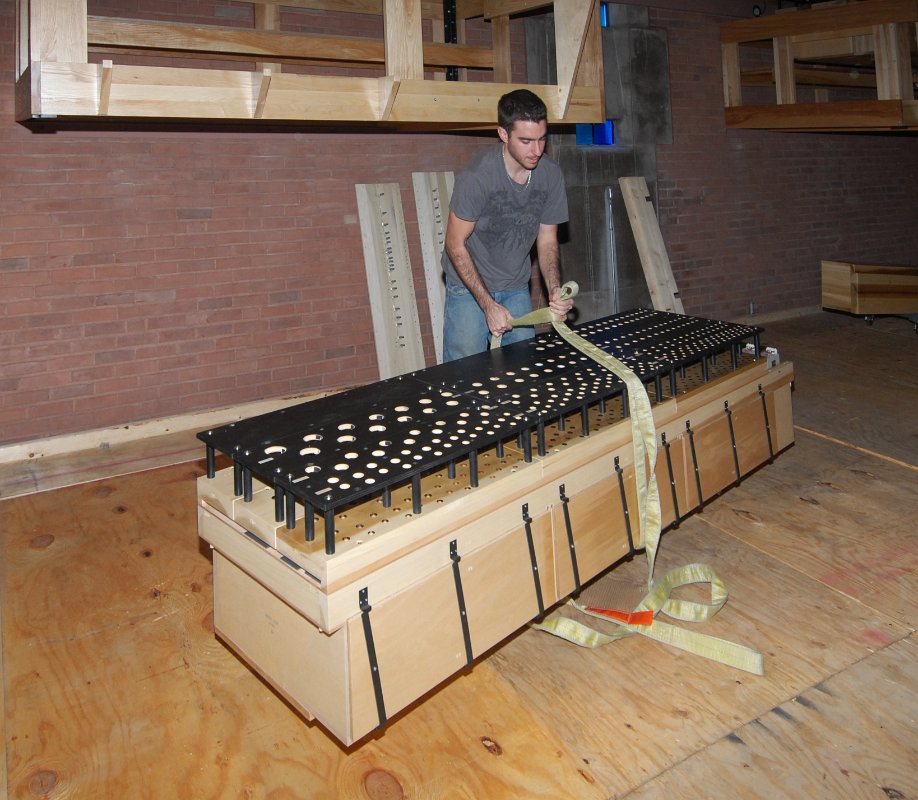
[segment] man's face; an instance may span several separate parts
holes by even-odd
[[[501,139],[506,145],[508,154],[519,164],[530,171],[536,167],[545,149],[547,137],[547,121],[540,122],[524,121],[517,121],[509,132],[505,128],[498,127],[498,132]]]

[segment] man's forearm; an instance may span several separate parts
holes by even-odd
[[[560,287],[559,249],[556,242],[552,243],[545,243],[538,247],[538,260],[543,280],[549,297],[556,288]]]
[[[487,289],[477,269],[467,248],[463,247],[448,250],[448,255],[458,275],[484,312],[487,312],[489,306],[495,302]]]

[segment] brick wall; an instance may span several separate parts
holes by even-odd
[[[0,444],[375,380],[378,374],[354,184],[397,181],[401,186],[416,283],[423,287],[423,268],[411,183],[412,171],[457,169],[493,137],[349,133],[237,132],[106,126],[34,134],[14,121],[14,0],[0,0],[0,399]],[[428,352],[433,352],[425,309],[420,313]]]
[[[15,0],[0,1],[0,444],[39,438],[376,379],[375,355],[354,184],[398,181],[401,189],[417,286],[423,285],[421,255],[412,201],[411,171],[457,169],[489,139],[472,136],[273,131],[255,132],[114,126],[33,133],[13,121]],[[914,139],[724,132],[716,19],[692,12],[653,10],[651,24],[668,29],[672,75],[674,144],[658,148],[661,226],[688,311],[718,317],[742,313],[751,298],[765,311],[818,303],[818,260],[834,258],[915,262],[914,208],[918,150]],[[156,4],[172,13],[218,13],[226,24],[241,18],[242,2]],[[427,351],[431,352],[428,320],[422,303],[421,320]]]
[[[650,24],[668,31],[674,144],[657,147],[659,218],[673,269],[687,313],[728,318],[747,313],[750,300],[761,314],[799,307],[820,305],[820,259],[829,259],[918,265],[918,136],[799,133],[725,130],[718,25],[728,17],[651,8]]]

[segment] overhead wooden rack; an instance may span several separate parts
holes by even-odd
[[[458,0],[454,25],[450,5],[447,20],[456,32],[456,43],[445,42],[443,0],[253,0],[253,28],[88,16],[86,0],[18,0],[17,119],[155,118],[159,119],[384,124],[455,130],[495,124],[497,98],[521,84],[512,82],[511,17],[553,11],[557,83],[527,86],[547,103],[550,123],[600,122],[604,117],[602,94],[603,77],[598,0]],[[310,10],[330,14],[378,15],[381,19],[382,38],[322,35],[281,29],[281,10]],[[466,21],[477,17],[491,24],[491,47],[461,44]],[[224,67],[239,60],[240,70]]]
[[[791,130],[918,131],[918,105],[915,94],[918,65],[918,0],[871,0],[867,2],[827,3],[818,6],[723,24],[721,30],[726,127]],[[766,91],[757,87],[773,87],[773,103],[744,104],[743,92],[751,87],[754,95]],[[763,47],[772,49],[771,64],[763,63]]]

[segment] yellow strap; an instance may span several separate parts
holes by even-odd
[[[633,611],[649,610],[655,615],[651,625],[630,625],[590,611],[572,599],[567,602],[582,613],[616,623],[620,628],[611,633],[601,633],[584,624],[555,612],[533,627],[551,633],[581,646],[594,648],[631,634],[637,633],[719,662],[760,675],[764,674],[762,654],[747,647],[662,622],[655,618],[661,612],[678,620],[700,622],[711,618],[727,601],[727,587],[711,567],[701,564],[691,564],[671,570],[657,584],[653,580],[654,565],[661,532],[661,515],[659,491],[655,475],[656,455],[656,428],[647,391],[640,379],[623,363],[573,332],[546,307],[510,321],[512,326],[531,326],[550,322],[555,331],[574,348],[608,369],[625,383],[628,393],[641,538],[648,564],[648,593]],[[711,584],[711,603],[701,603],[671,598],[672,589],[688,584],[706,582]],[[578,292],[577,284],[569,281],[561,288],[560,299],[572,299]],[[494,336],[491,342],[492,349],[501,345],[501,336]]]
[[[646,388],[636,374],[620,361],[576,334],[546,307],[509,321],[512,326],[532,326],[545,323],[551,323],[555,331],[570,345],[609,370],[625,383],[627,389],[632,431],[632,442],[641,539],[640,543],[645,549],[648,566],[648,586],[652,586],[653,570],[661,532],[661,516],[659,492],[655,472],[657,450],[656,445],[656,428]],[[570,280],[562,286],[559,299],[565,300],[575,297],[579,290],[577,283]],[[501,336],[493,336],[491,342],[491,348],[500,347]]]
[[[616,640],[636,633],[675,647],[757,675],[764,675],[764,663],[762,654],[748,647],[694,631],[678,627],[656,619],[656,613],[662,613],[683,620],[699,622],[712,618],[727,600],[727,591],[723,582],[710,566],[699,564],[692,564],[670,570],[654,587],[634,610],[653,610],[654,619],[651,625],[630,625],[591,611],[571,598],[567,604],[583,613],[620,626],[610,633],[604,633],[556,611],[539,623],[533,623],[532,627],[552,634],[585,648],[596,648]],[[669,596],[675,588],[689,584],[708,582],[711,586],[711,602],[707,604],[674,599]]]

